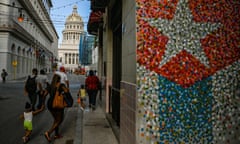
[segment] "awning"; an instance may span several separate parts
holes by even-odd
[[[88,33],[95,35],[99,34],[98,33],[98,30],[103,21],[102,17],[103,15],[104,12],[105,14],[105,9],[110,1],[111,0],[91,0],[91,5],[90,9],[93,11],[90,13],[89,20],[87,25],[87,29]]]
[[[92,34],[96,35],[98,31],[99,25],[99,24],[103,22],[102,15],[103,17],[103,12],[99,11],[94,12],[93,10],[90,14],[87,26],[87,31],[91,34]]]
[[[97,11],[95,12],[91,12],[90,15],[88,23],[93,23],[102,21],[102,17],[103,13],[101,11]]]

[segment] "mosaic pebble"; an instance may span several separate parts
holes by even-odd
[[[208,0],[204,1],[184,0],[159,0],[155,1],[137,0],[137,77],[139,109],[140,127],[140,134],[142,138],[152,143],[164,144],[169,143],[212,143],[216,144],[221,143],[240,143],[239,131],[240,123],[240,91],[237,91],[240,86],[240,53],[239,49],[240,41],[240,37],[239,28],[240,18],[239,14],[240,4],[235,1],[216,1]],[[191,14],[183,10],[177,14],[174,13],[182,6],[178,3],[189,6]],[[179,16],[182,20],[167,26],[164,22],[175,18]],[[190,27],[190,21],[203,24],[204,22],[206,27]],[[178,42],[182,37],[186,37],[182,42],[183,51],[177,51],[179,46]],[[198,38],[201,45],[202,52],[197,49],[198,44],[190,39]],[[178,36],[174,35],[170,38],[163,33],[165,32],[180,34]],[[176,47],[176,49],[166,49],[169,47]],[[185,31],[191,31],[191,33],[185,33]],[[214,27],[209,26],[215,23]],[[202,55],[196,55],[204,52]],[[197,37],[200,35],[205,37]]]

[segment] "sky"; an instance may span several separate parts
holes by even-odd
[[[78,14],[82,17],[84,24],[84,30],[87,31],[87,24],[91,10],[90,9],[90,0],[52,0],[53,7],[51,8],[50,15],[53,22],[56,30],[58,34],[59,38],[59,43],[63,42],[62,41],[62,33],[66,19],[72,12],[74,4],[75,5],[77,5]]]

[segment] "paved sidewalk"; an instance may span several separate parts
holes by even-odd
[[[90,110],[87,108],[83,111],[80,107],[75,105],[75,107],[74,108],[68,109],[68,113],[72,113],[73,118],[72,119],[72,123],[71,120],[63,122],[62,128],[64,132],[64,137],[60,139],[54,141],[54,144],[119,144],[111,126],[109,122],[106,117],[106,115],[103,110],[101,106],[98,105],[95,111]]]
[[[64,137],[60,139],[54,141],[54,144],[119,144],[108,121],[105,114],[100,106],[98,106],[95,111],[91,111],[87,109],[83,112],[80,108],[80,107],[76,108],[76,107],[71,110],[69,109],[71,111],[75,111],[76,115],[76,119],[71,122],[65,122],[63,125],[62,129],[64,129]],[[64,128],[67,127],[69,128]]]
[[[84,124],[83,129],[83,143],[81,144],[118,144],[117,140],[107,119],[105,114],[100,106],[98,106],[95,111],[84,112],[84,116],[83,123]]]

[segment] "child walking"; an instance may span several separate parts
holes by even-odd
[[[84,109],[86,105],[85,106],[86,96],[86,92],[85,87],[86,86],[82,85],[81,86],[78,93],[78,101],[80,101],[80,105],[82,110],[84,110]]]
[[[32,111],[32,107],[30,103],[28,102],[26,102],[25,107],[25,112],[24,110],[23,114],[20,115],[20,119],[23,119],[24,120],[23,125],[25,130],[25,134],[22,138],[24,143],[27,143],[29,140],[30,136],[32,132],[33,127],[32,123],[33,115],[34,115],[42,111],[44,107],[43,105],[40,109],[39,109],[35,111]]]

